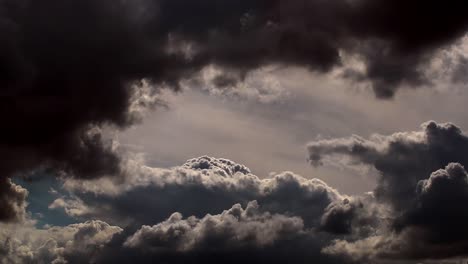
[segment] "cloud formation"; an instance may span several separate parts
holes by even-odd
[[[0,262],[6,264],[21,263],[51,263],[55,264],[68,263],[93,263],[94,259],[113,236],[122,232],[121,228],[115,226],[111,226],[104,222],[100,221],[88,221],[84,223],[75,224],[64,227],[52,227],[45,229],[36,229],[30,222],[23,226],[7,225],[3,225],[0,234]]]
[[[404,208],[409,200],[413,198],[415,188],[419,181],[425,179],[433,172],[444,167],[451,162],[457,162],[463,165],[468,165],[467,153],[468,147],[468,138],[459,127],[449,123],[441,124],[432,121],[423,124],[420,131],[402,132],[387,136],[375,135],[368,139],[357,136],[346,138],[314,141],[308,144],[309,161],[314,165],[319,165],[328,159],[338,158],[340,163],[351,164],[361,164],[375,168],[380,174],[378,185],[375,191],[376,198],[389,200],[397,208]]]
[[[219,159],[205,156],[199,158],[191,159],[181,166],[170,169],[162,169],[143,166],[140,161],[130,160],[125,168],[129,176],[123,181],[115,181],[111,178],[92,180],[88,181],[66,180],[64,186],[72,195],[58,198],[50,207],[56,209],[63,208],[69,215],[77,217],[98,217],[112,223],[123,225],[146,225],[162,221],[176,210],[184,215],[202,217],[209,213],[214,215],[239,202],[245,207],[249,201],[256,200],[269,212],[302,217],[306,226],[318,226],[320,221],[319,217],[327,206],[332,202],[344,200],[345,197],[319,179],[306,179],[291,172],[279,173],[268,178],[262,179],[255,175],[245,166],[226,159]],[[138,205],[134,206],[135,201],[147,201]]]
[[[467,231],[464,224],[467,220],[465,205],[468,198],[468,175],[465,169],[467,138],[460,128],[452,124],[438,124],[434,122],[423,123],[421,131],[396,133],[390,136],[374,135],[368,140],[356,136],[349,138],[316,141],[309,144],[309,158],[312,164],[317,165],[336,162],[353,165],[357,163],[373,166],[379,173],[379,181],[374,194],[376,199],[370,201],[373,206],[367,206],[365,210],[357,211],[359,204],[354,205],[348,201],[342,204],[330,205],[323,217],[327,230],[349,233],[353,230],[350,222],[359,220],[364,216],[372,216],[365,219],[374,224],[370,232],[361,234],[354,239],[339,238],[323,249],[324,254],[340,255],[365,263],[388,263],[384,261],[400,261],[442,259],[447,259],[467,256]],[[377,208],[374,214],[370,214],[369,208]],[[331,216],[337,218],[327,222]]]
[[[217,215],[207,215],[202,218],[192,217],[184,219],[180,213],[175,213],[166,220],[154,226],[144,226],[129,236],[121,240],[118,253],[111,247],[103,254],[100,262],[125,263],[131,258],[141,263],[151,263],[155,260],[172,263],[212,263],[221,260],[227,263],[256,263],[263,261],[270,263],[282,263],[289,261],[296,263],[308,263],[312,261],[323,264],[342,263],[350,263],[346,260],[335,256],[321,254],[320,250],[328,236],[306,229],[301,218],[269,213],[255,201],[246,204],[245,210],[239,203]]]
[[[0,178],[0,221],[5,222],[19,222],[25,219],[26,213],[26,208],[27,204],[26,199],[28,195],[28,191],[20,186],[15,184],[8,178],[4,179]]]
[[[464,207],[468,198],[468,174],[460,163],[451,163],[425,176],[414,185],[412,194],[402,192],[408,199],[404,205],[395,206],[394,200],[377,196],[377,191],[359,196],[346,196],[329,187],[320,180],[303,178],[290,172],[280,173],[261,180],[245,166],[226,159],[218,159],[205,156],[189,160],[181,166],[170,169],[161,169],[144,166],[135,160],[129,161],[126,172],[136,172],[122,181],[111,178],[92,179],[88,180],[66,179],[57,199],[50,205],[50,209],[65,209],[66,213],[78,219],[101,219],[107,222],[95,221],[59,228],[51,228],[39,232],[52,232],[57,245],[43,241],[31,243],[20,239],[14,250],[10,249],[8,254],[17,256],[24,247],[36,257],[44,253],[50,259],[63,259],[71,263],[87,261],[85,252],[91,248],[98,248],[90,257],[96,263],[127,263],[134,260],[140,263],[151,263],[157,261],[172,263],[198,263],[226,259],[227,263],[267,261],[273,263],[283,262],[332,264],[341,263],[433,263],[466,256],[467,249]],[[391,138],[407,139],[410,134],[413,142],[419,142],[427,136],[424,131],[395,134]],[[60,233],[73,234],[73,238],[63,246],[63,239],[54,237],[72,237]],[[434,124],[438,129],[443,130],[451,126]],[[82,247],[79,241],[87,241],[93,245]],[[386,188],[397,188],[396,184]]]
[[[144,226],[133,235],[127,239],[124,245],[128,247],[134,248],[138,247],[142,249],[152,250],[162,247],[171,247],[178,251],[188,251],[203,248],[211,250],[222,249],[236,250],[237,247],[257,247],[259,248],[271,245],[278,240],[288,238],[282,236],[289,236],[300,233],[304,227],[302,219],[295,217],[286,217],[282,215],[274,215],[259,212],[259,204],[255,201],[249,203],[244,210],[240,204],[236,204],[230,209],[219,215],[212,216],[208,215],[201,219],[194,217],[183,220],[181,213],[175,213],[167,220],[154,226]]]
[[[440,260],[466,256],[468,248],[466,223],[467,217],[465,205],[468,198],[468,175],[465,169],[459,163],[451,163],[444,168],[436,171],[427,179],[421,180],[415,190],[414,202],[409,202],[402,214],[394,214],[390,223],[378,233],[352,241],[339,239],[324,249],[324,253],[339,255],[345,255],[352,259],[361,261],[390,260],[400,261],[409,260],[440,259]]]

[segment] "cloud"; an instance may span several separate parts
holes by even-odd
[[[265,67],[252,71],[247,74],[243,78],[237,74],[226,72],[222,69],[217,68],[212,65],[202,69],[199,77],[191,80],[183,85],[190,89],[197,88],[211,95],[214,95],[233,100],[237,99],[250,101],[254,103],[261,103],[265,104],[282,103],[289,97],[288,91],[281,84],[280,80],[275,76],[277,67]],[[243,81],[239,83],[238,79],[243,79]]]
[[[419,181],[427,178],[432,172],[444,167],[451,162],[457,162],[463,165],[468,164],[466,152],[468,148],[468,138],[461,129],[453,124],[438,124],[432,121],[423,124],[420,131],[396,133],[388,136],[374,135],[369,139],[365,139],[358,136],[347,138],[315,141],[308,144],[309,161],[314,165],[319,165],[324,162],[335,162],[337,157],[339,163],[352,164],[361,164],[375,168],[380,173],[378,185],[375,191],[377,198],[391,201],[395,208],[404,208],[409,200],[413,199],[415,188]]]
[[[82,200],[76,197],[70,199],[58,198],[51,203],[48,208],[50,209],[54,209],[63,208],[68,216],[77,217],[88,215],[92,213],[92,212],[89,207],[84,204]]]
[[[245,206],[249,201],[257,200],[267,211],[294,216],[299,216],[303,218],[306,226],[315,226],[319,224],[319,217],[331,202],[345,199],[345,197],[319,179],[306,179],[291,172],[278,173],[268,178],[262,179],[255,175],[245,166],[226,159],[218,159],[205,156],[199,158],[191,159],[181,166],[170,169],[151,168],[134,159],[129,161],[126,167],[128,177],[121,181],[110,178],[104,178],[88,181],[66,180],[63,187],[73,194],[69,197],[59,198],[49,207],[55,209],[63,208],[69,215],[79,217],[90,217],[104,219],[110,223],[117,223],[121,225],[136,225],[151,224],[164,220],[176,210],[184,215],[194,215],[201,218],[208,213],[217,213],[239,202]]]
[[[468,217],[464,206],[468,201],[468,175],[465,169],[459,163],[451,163],[444,169],[433,172],[428,179],[420,181],[415,191],[415,202],[409,202],[403,213],[393,215],[393,220],[376,234],[353,241],[340,239],[324,249],[324,253],[336,255],[345,255],[355,260],[378,261],[393,260],[397,261],[401,260],[420,259],[449,259],[459,257],[466,257],[468,248],[466,222]]]
[[[194,217],[183,220],[181,213],[175,213],[167,220],[155,226],[144,226],[140,229],[132,236],[128,238],[124,245],[128,247],[151,250],[161,247],[171,247],[178,251],[227,249],[234,250],[238,247],[250,247],[259,248],[271,245],[276,241],[302,232],[304,227],[302,219],[295,217],[288,217],[280,215],[272,215],[268,213],[260,213],[258,203],[255,201],[249,203],[244,210],[240,204],[235,205],[230,209],[219,215],[212,216],[208,215],[201,219]]]
[[[227,263],[256,263],[263,261],[270,263],[282,263],[289,261],[296,263],[309,263],[313,261],[320,264],[349,263],[345,259],[321,254],[320,250],[327,239],[323,234],[306,229],[301,218],[271,213],[267,211],[255,201],[247,204],[245,208],[237,204],[219,214],[213,215],[207,215],[201,218],[193,217],[184,218],[180,213],[174,213],[166,220],[154,226],[143,226],[134,233],[120,240],[113,245],[121,249],[109,247],[99,260],[103,263],[125,263],[131,259],[143,263],[151,263],[156,260],[171,263],[212,263],[221,260]]]
[[[137,173],[120,181],[115,178],[103,178],[86,181],[67,179],[59,193],[68,190],[71,194],[59,198],[50,205],[52,209],[64,209],[68,214],[77,218],[110,220],[111,225],[101,221],[68,226],[64,228],[49,228],[47,232],[56,231],[53,237],[62,237],[61,233],[73,233],[73,247],[64,247],[60,239],[47,243],[36,243],[31,252],[40,252],[54,259],[64,259],[73,264],[75,260],[84,261],[85,251],[95,246],[82,246],[80,241],[86,241],[99,246],[90,257],[97,263],[127,263],[131,261],[146,263],[157,261],[172,263],[191,263],[210,262],[222,258],[228,263],[267,261],[273,263],[283,263],[288,261],[296,263],[392,263],[430,263],[438,259],[442,261],[465,256],[467,251],[465,218],[463,206],[468,198],[468,175],[462,165],[453,163],[428,175],[413,186],[413,192],[404,206],[395,207],[392,200],[379,198],[375,192],[357,196],[344,196],[317,179],[305,179],[290,172],[277,174],[265,179],[258,178],[245,166],[226,159],[218,159],[205,156],[189,160],[181,166],[170,169],[160,169],[143,166],[135,160],[129,161],[128,170]],[[400,138],[412,143],[425,138],[424,132],[399,133]],[[14,255],[32,255],[14,251]],[[98,236],[99,230],[109,230]],[[124,230],[110,225],[124,226]],[[449,128],[447,124],[438,128]],[[21,249],[20,244],[14,248]]]
[[[125,231],[112,242],[99,256],[98,263],[124,263],[131,260],[146,263],[157,260],[162,262],[179,263],[191,263],[210,262],[217,258],[226,258],[229,264],[240,261],[251,263],[267,260],[272,263],[291,261],[298,263],[307,263],[313,260],[317,263],[349,263],[341,254],[325,254],[320,251],[339,239],[353,241],[373,235],[378,232],[383,218],[387,213],[385,206],[376,203],[373,195],[351,197],[340,194],[318,179],[306,179],[291,172],[272,174],[269,178],[261,179],[255,175],[245,166],[226,159],[219,159],[206,156],[189,160],[181,166],[170,169],[161,169],[144,166],[134,159],[129,161],[127,170],[130,176],[119,182],[115,178],[97,179],[87,181],[67,179],[63,188],[71,192],[71,196],[58,198],[49,206],[54,209],[63,208],[68,215],[81,219],[97,218],[125,227]]]
[[[466,249],[467,244],[466,237],[468,233],[465,223],[468,219],[468,215],[464,206],[468,201],[468,175],[464,167],[458,163],[450,163],[445,169],[441,169],[432,173],[429,179],[420,181],[417,187],[416,203],[407,209],[402,217],[397,220],[395,225],[398,231],[410,229],[417,229],[411,233],[418,236],[410,240],[417,240],[428,244],[435,248],[441,247],[436,253],[448,255],[455,254],[462,248]],[[417,253],[424,255],[424,252]]]
[[[368,197],[366,207],[362,207],[362,198],[331,203],[322,215],[322,228],[332,233],[352,235],[347,237],[337,238],[328,246],[323,248],[323,254],[339,255],[364,263],[387,263],[404,261],[441,260],[466,257],[468,250],[466,238],[468,231],[465,226],[468,216],[464,207],[468,200],[468,175],[464,167],[466,160],[467,137],[460,128],[452,124],[438,124],[434,122],[423,123],[421,131],[396,133],[389,136],[375,135],[368,139],[357,137],[316,141],[308,144],[309,158],[312,164],[321,165],[331,162],[337,162],[353,165],[357,163],[372,166],[379,172],[379,181],[373,196]],[[366,230],[359,230],[365,224],[370,228]]]
[[[28,191],[22,187],[14,183],[8,178],[0,179],[0,221],[7,222],[19,222],[25,219],[26,215],[26,211]]]
[[[52,227],[45,229],[37,229],[30,222],[22,226],[8,225],[2,224],[2,231],[0,234],[0,251],[1,263],[52,263],[56,264],[63,263],[90,263],[103,248],[106,243],[110,242],[113,236],[122,232],[121,228],[115,226],[111,226],[104,222],[100,221],[87,221],[86,223],[74,224],[64,227]]]
[[[366,237],[375,234],[382,225],[382,221],[387,217],[391,216],[390,211],[385,204],[376,203],[375,198],[372,193],[370,193],[365,195],[346,198],[341,201],[336,201],[330,204],[325,210],[321,218],[320,229],[329,233],[337,235],[344,235],[356,238]]]

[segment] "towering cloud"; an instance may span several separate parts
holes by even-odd
[[[429,122],[422,125],[422,131],[396,133],[389,136],[374,135],[369,140],[358,137],[317,141],[309,144],[309,159],[314,166],[330,162],[340,162],[354,165],[358,163],[373,166],[380,174],[377,188],[374,192],[377,198],[373,202],[377,213],[383,209],[388,212],[373,214],[369,214],[371,206],[359,211],[359,205],[348,202],[340,205],[330,204],[321,220],[328,231],[347,233],[355,232],[351,223],[363,218],[375,223],[374,229],[355,240],[339,238],[323,250],[324,253],[335,255],[344,255],[351,259],[364,262],[374,263],[378,261],[385,263],[390,260],[400,261],[412,259],[445,259],[466,256],[468,247],[465,223],[467,219],[466,204],[468,196],[468,175],[464,167],[467,163],[466,154],[468,140],[466,135],[459,128],[452,124],[438,124],[434,122]],[[386,204],[391,206],[385,209]]]
[[[391,201],[396,208],[404,208],[409,200],[413,197],[415,188],[419,181],[425,179],[433,172],[444,167],[451,162],[457,162],[468,167],[467,153],[468,149],[468,138],[455,124],[438,124],[432,121],[422,124],[422,131],[396,133],[390,136],[374,135],[369,139],[365,139],[358,136],[347,138],[315,141],[308,144],[309,160],[314,165],[319,165],[328,158],[341,157],[341,162],[362,164],[371,166],[381,173],[378,186],[375,191],[378,198]]]
[[[463,166],[457,163],[451,163],[446,168],[433,172],[428,179],[421,180],[415,190],[414,202],[409,202],[403,212],[394,214],[390,225],[371,236],[364,236],[355,241],[339,239],[324,249],[324,253],[335,255],[345,255],[349,258],[357,260],[370,262],[390,260],[400,261],[411,260],[436,259],[440,260],[466,256],[468,251],[467,229],[465,224],[467,220],[466,206],[468,194],[468,176]]]

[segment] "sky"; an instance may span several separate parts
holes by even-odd
[[[0,264],[57,263],[206,263],[431,264],[455,264],[468,262],[468,131],[466,108],[468,97],[468,9],[467,1],[329,0],[0,0],[0,116],[3,124],[0,134]]]

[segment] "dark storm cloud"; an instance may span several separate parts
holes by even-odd
[[[435,247],[440,246],[441,254],[444,252],[449,255],[455,253],[460,250],[460,246],[465,250],[462,254],[466,254],[468,229],[465,224],[468,219],[468,212],[465,205],[468,203],[468,176],[466,171],[463,166],[457,163],[452,163],[445,168],[432,173],[429,179],[420,181],[417,187],[416,203],[411,207],[407,209],[402,217],[397,220],[396,225],[397,230],[414,229],[419,229],[418,232],[412,232],[419,235],[415,240],[425,242]],[[452,248],[453,252],[449,252]]]
[[[450,259],[468,256],[468,246],[466,222],[468,218],[466,207],[468,200],[468,175],[463,166],[457,163],[451,163],[444,168],[433,172],[428,179],[421,180],[415,189],[413,201],[409,201],[405,209],[400,213],[394,212],[391,220],[386,228],[382,228],[373,236],[363,236],[356,241],[348,240],[337,240],[323,251],[337,255],[343,254],[354,259],[358,259],[367,263],[392,261],[396,262],[414,260],[415,262],[426,259],[431,260],[437,259],[441,262],[445,259]]]
[[[367,140],[356,136],[349,138],[326,140],[313,142],[308,145],[309,159],[312,164],[318,165],[328,157],[338,156],[352,159],[346,162],[369,165],[375,168],[380,174],[378,185],[375,191],[377,198],[391,201],[395,208],[404,208],[414,195],[415,188],[420,180],[427,179],[430,174],[452,162],[457,162],[465,166],[468,165],[468,138],[455,124],[438,124],[434,122],[429,122],[422,125],[422,131],[396,133],[389,136],[376,135]]]
[[[322,215],[322,228],[332,233],[350,234],[359,232],[358,225],[352,225],[361,220],[367,221],[372,228],[358,235],[356,240],[343,238],[336,240],[322,252],[334,255],[345,255],[352,259],[367,263],[384,263],[414,260],[447,259],[468,256],[468,250],[466,222],[468,218],[466,207],[468,200],[468,175],[464,167],[468,146],[468,137],[454,124],[438,124],[434,122],[429,122],[422,125],[422,131],[396,133],[389,136],[374,135],[368,140],[356,136],[349,138],[315,141],[309,144],[309,158],[313,165],[325,164],[329,162],[339,162],[351,165],[362,164],[373,166],[379,173],[378,185],[374,193],[376,200],[366,200],[372,205],[362,209],[359,200],[331,203]]]
[[[283,1],[275,0],[235,1],[141,0],[137,1],[87,0],[82,1],[36,0],[1,0],[0,5],[0,91],[1,99],[0,116],[5,125],[0,134],[1,173],[5,178],[16,172],[26,171],[42,165],[60,169],[79,177],[95,177],[99,175],[118,173],[118,156],[110,152],[99,137],[88,138],[87,131],[91,127],[109,124],[124,127],[132,122],[131,103],[138,88],[131,84],[144,78],[177,88],[179,81],[191,78],[204,67],[213,64],[243,76],[248,71],[266,64],[296,65],[323,72],[341,64],[340,50],[361,55],[368,66],[365,78],[373,82],[376,95],[390,98],[401,83],[419,84],[425,81],[417,70],[437,48],[450,43],[464,34],[467,28],[466,2],[455,0],[440,5],[438,1],[403,1],[339,0]],[[234,81],[219,77],[216,82],[222,86]]]

